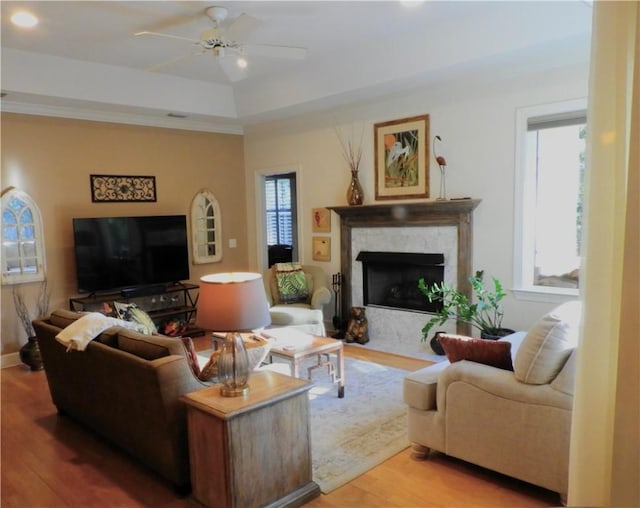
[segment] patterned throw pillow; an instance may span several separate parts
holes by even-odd
[[[181,340],[185,348],[188,362],[191,369],[195,376],[198,377],[200,374],[200,367],[198,362],[197,355],[193,341],[190,337],[180,337],[179,340]]]
[[[466,360],[487,365],[506,370],[513,371],[511,355],[511,342],[489,340],[473,338],[459,335],[447,334],[439,334],[439,341],[447,356],[447,359],[452,363],[462,360]]]
[[[127,303],[113,302],[113,308],[117,318],[127,321],[137,323],[146,335],[151,335],[158,332],[156,326],[148,314],[134,303]]]
[[[279,296],[280,303],[291,303],[306,302],[309,297],[309,292],[305,274],[299,263],[276,263],[274,266],[276,280]]]
[[[253,335],[251,338],[244,338],[244,343],[248,353],[250,370],[254,370],[260,366],[268,354],[271,348],[271,343],[267,340]],[[220,349],[214,351],[206,365],[202,368],[198,377],[203,381],[214,381],[218,374],[218,360],[222,351]]]

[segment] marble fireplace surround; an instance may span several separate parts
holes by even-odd
[[[463,290],[470,297],[472,292],[467,279],[472,275],[473,210],[481,203],[479,199],[432,201],[354,206],[327,207],[340,216],[341,271],[343,275],[342,298],[341,304],[342,316],[348,317],[350,307],[363,305],[361,263],[354,260],[360,250],[371,250],[395,252],[443,252],[445,256],[445,281]],[[432,359],[433,353],[426,342],[420,342],[421,329],[430,317],[425,313],[368,306],[366,310],[371,342],[366,346],[393,353]],[[469,335],[469,326],[452,324],[441,329]]]

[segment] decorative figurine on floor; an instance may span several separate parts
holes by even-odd
[[[368,322],[365,313],[365,307],[352,307],[350,313],[350,317],[346,332],[345,333],[345,339],[347,343],[356,342],[360,344],[365,344],[369,342],[368,329]]]

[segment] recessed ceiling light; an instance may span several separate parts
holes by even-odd
[[[38,24],[38,18],[34,15],[29,12],[25,11],[17,11],[11,18],[12,23],[17,26],[24,28],[32,28]]]

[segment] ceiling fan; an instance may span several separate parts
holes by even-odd
[[[228,9],[221,6],[212,6],[206,8],[204,12],[213,23],[213,27],[202,32],[198,39],[194,39],[170,34],[148,31],[136,32],[135,36],[149,36],[162,37],[189,42],[200,49],[197,51],[148,67],[147,71],[157,71],[163,68],[194,57],[211,53],[221,66],[228,78],[232,81],[238,81],[246,77],[245,69],[248,63],[247,56],[264,56],[302,60],[306,57],[306,48],[287,46],[245,43],[241,40],[260,25],[261,21],[244,13],[224,25],[228,15]],[[230,54],[235,56],[235,63],[225,58]]]

